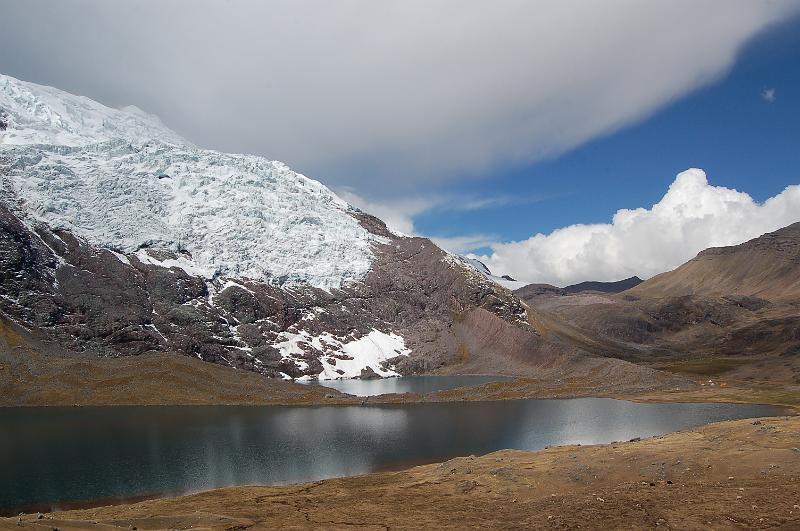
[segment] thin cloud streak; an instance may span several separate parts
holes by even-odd
[[[531,204],[541,201],[541,197],[518,197],[503,195],[498,196],[482,197],[433,195],[422,197],[403,197],[392,200],[375,200],[363,197],[350,187],[341,187],[334,190],[338,195],[347,202],[363,211],[381,218],[394,231],[409,235],[420,235],[415,228],[414,217],[436,210],[440,212],[458,212],[483,210],[507,206]],[[458,236],[466,241],[472,239],[485,241],[486,236],[482,234],[479,238]],[[465,250],[471,250],[487,246],[478,245]],[[440,238],[443,242],[450,238],[434,236],[430,238]],[[492,241],[498,241],[496,237]]]
[[[459,236],[449,237],[430,237],[431,241],[443,249],[456,254],[465,255],[475,250],[492,247],[498,243],[499,236],[495,234],[482,234],[478,233]]]

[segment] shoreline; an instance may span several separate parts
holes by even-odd
[[[446,404],[487,403],[538,400],[558,400],[601,399],[625,401],[635,403],[668,404],[672,403],[691,404],[732,404],[770,406],[784,410],[777,416],[800,416],[800,406],[764,401],[752,401],[733,399],[728,400],[723,397],[658,397],[591,395],[549,395],[515,398],[444,399],[428,400],[425,396],[409,399],[401,396],[397,399],[391,398],[369,401],[356,400],[350,401],[335,401],[315,403],[223,403],[219,404],[201,403],[167,403],[161,404],[157,403],[139,404],[134,403],[71,405],[44,404],[40,405],[0,405],[0,411],[16,409],[67,409],[84,408],[88,409],[115,408],[225,408],[236,407],[259,408],[314,408],[354,406],[363,407],[381,407]]]
[[[742,387],[700,388],[688,390],[643,390],[639,392],[596,392],[586,389],[543,388],[539,383],[526,378],[510,380],[430,392],[423,395],[415,393],[390,393],[368,396],[350,395],[322,385],[316,386],[331,392],[320,399],[304,397],[296,400],[232,401],[215,402],[205,401],[122,402],[104,403],[46,403],[0,404],[0,410],[20,408],[75,408],[152,407],[308,407],[397,405],[528,400],[598,398],[621,400],[640,403],[720,403],[764,405],[780,407],[800,415],[800,391],[779,389],[765,390],[753,387]],[[779,399],[775,398],[776,393],[782,395]]]

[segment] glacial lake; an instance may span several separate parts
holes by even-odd
[[[80,500],[104,504],[144,496],[184,493],[231,485],[256,484],[283,484],[365,473],[510,448],[536,450],[548,445],[605,443],[655,435],[721,420],[783,414],[783,410],[771,406],[724,404],[658,404],[587,398],[581,399],[441,403],[365,406],[273,407],[216,407],[0,408],[0,513],[55,509]]]
[[[414,393],[422,395],[432,392],[452,389],[462,387],[477,386],[492,382],[513,380],[513,377],[493,376],[482,376],[409,376],[392,378],[327,380],[298,382],[310,385],[320,385],[332,388],[344,393],[362,397],[394,393]]]

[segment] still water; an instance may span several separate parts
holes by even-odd
[[[534,450],[549,445],[576,443],[591,444],[655,435],[719,420],[778,414],[782,411],[768,406],[724,404],[645,404],[606,399],[568,399],[469,403],[304,407],[127,407],[96,408],[0,408],[0,511],[6,514],[23,507],[54,508],[68,501],[128,498],[139,495],[189,492],[229,485],[290,483],[355,474],[507,448]]]
[[[356,379],[326,380],[321,381],[301,382],[311,385],[320,385],[333,388],[344,393],[363,397],[394,393],[414,393],[422,395],[437,391],[453,389],[460,387],[478,386],[487,383],[514,379],[509,377],[497,376],[407,376],[405,377],[370,379],[366,380]]]

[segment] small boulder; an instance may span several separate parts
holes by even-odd
[[[473,490],[477,486],[477,482],[473,480],[463,480],[465,481],[460,481],[457,485],[456,489],[458,493],[465,494]]]

